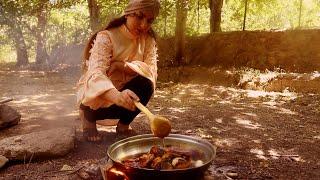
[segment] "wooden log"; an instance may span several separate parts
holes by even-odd
[[[3,104],[9,102],[13,100],[13,98],[6,98],[8,99],[0,100],[0,104]]]

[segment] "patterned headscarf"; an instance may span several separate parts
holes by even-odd
[[[151,10],[154,14],[156,17],[159,14],[160,4],[159,0],[129,0],[129,2],[124,12],[124,15],[126,15],[130,14],[139,10]]]

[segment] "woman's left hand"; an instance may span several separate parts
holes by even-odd
[[[105,93],[104,93],[102,97],[106,100],[110,101],[117,105],[118,106],[123,107],[131,111],[134,111],[136,108],[134,102],[135,101],[139,101],[139,97],[132,91],[130,89],[126,89],[122,91],[121,92],[114,88],[109,90]]]

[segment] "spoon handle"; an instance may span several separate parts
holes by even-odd
[[[145,113],[148,117],[150,121],[152,120],[154,116],[144,105],[137,101],[134,101],[134,103],[139,110]]]

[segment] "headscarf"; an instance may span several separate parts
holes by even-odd
[[[129,2],[124,12],[124,15],[126,15],[130,14],[139,10],[149,10],[153,12],[156,17],[159,14],[160,4],[159,0],[129,0]]]

